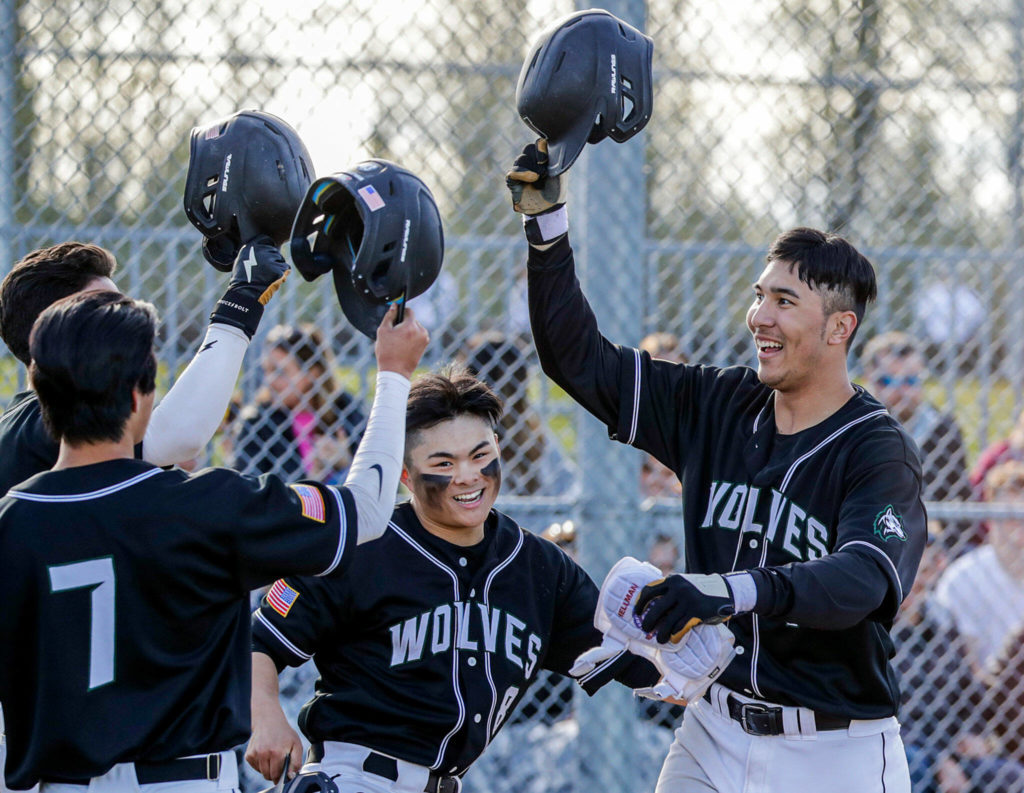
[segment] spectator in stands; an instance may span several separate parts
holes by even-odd
[[[504,411],[498,431],[502,462],[502,490],[509,495],[560,495],[571,486],[572,475],[555,442],[547,437],[542,420],[532,405],[528,393],[531,375],[527,351],[519,341],[499,331],[484,331],[469,338],[463,361],[474,374],[488,384],[502,398]]]
[[[646,498],[654,498],[671,497],[677,501],[682,492],[682,485],[675,473],[652,456],[645,453],[641,473],[641,493]],[[653,332],[644,337],[640,343],[639,349],[650,354],[652,358],[657,358],[680,363],[688,363],[688,356],[684,353],[681,341],[676,335],[666,332]]]
[[[983,672],[983,679],[986,685],[984,704],[980,715],[988,727],[989,742],[996,755],[996,759],[964,757],[960,760],[966,767],[968,778],[977,780],[979,790],[1024,790],[1024,625],[1007,636],[1000,649]]]
[[[981,673],[999,652],[1007,636],[1020,630],[1024,624],[1024,518],[1000,518],[989,520],[990,529],[984,543],[953,561],[941,576],[936,586],[935,601],[959,633],[967,640],[969,657],[975,673]],[[990,501],[1017,504],[1024,510],[1024,463],[1012,460],[997,465],[988,472],[984,482],[985,496]]]
[[[970,667],[966,643],[950,620],[942,618],[932,602],[935,584],[953,558],[950,540],[956,539],[952,532],[943,533],[941,523],[930,521],[928,539],[914,583],[903,604],[892,631],[895,653],[892,665],[900,675],[902,700],[900,709],[901,735],[906,748],[913,790],[917,793],[938,793],[940,776],[950,777],[957,774],[957,761],[952,757],[963,734],[977,727],[971,720],[980,699],[981,687]],[[936,708],[938,701],[948,703],[948,707]]]
[[[977,498],[983,498],[983,483],[988,472],[994,467],[1000,463],[1010,460],[1024,461],[1024,410],[1019,415],[1014,426],[1007,437],[988,446],[981,454],[971,472],[969,478],[973,494]]]
[[[882,402],[912,436],[920,448],[923,472],[923,496],[927,501],[966,500],[970,497],[965,444],[959,424],[952,414],[943,412],[925,398],[924,383],[928,373],[921,350],[910,335],[899,331],[892,331],[873,337],[865,346],[861,360],[868,390]]]
[[[333,359],[318,330],[310,325],[293,326],[279,325],[268,332],[263,360],[264,384],[252,402],[241,410],[234,448],[234,467],[246,473],[273,473],[289,478],[316,476],[329,483],[341,480],[351,461],[365,426],[365,412],[359,400],[335,387]]]

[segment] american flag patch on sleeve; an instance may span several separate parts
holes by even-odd
[[[282,616],[287,616],[290,610],[300,593],[279,579],[273,585],[266,595],[267,602],[274,610]]]
[[[303,516],[317,522],[324,523],[326,511],[325,506],[321,492],[316,487],[309,485],[293,484],[289,486],[296,492],[299,497]]]

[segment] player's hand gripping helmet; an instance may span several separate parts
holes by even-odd
[[[522,120],[539,135],[547,139],[549,152],[548,175],[557,176],[570,168],[587,142],[596,143],[608,136],[621,143],[638,133],[650,119],[653,106],[652,71],[653,40],[605,10],[591,9],[566,16],[539,36],[525,59],[516,90],[517,109]]]
[[[259,234],[267,235],[280,247],[289,237],[295,213],[314,175],[309,153],[295,130],[280,118],[261,111],[246,110],[207,126],[194,128],[191,133],[189,162],[184,197],[184,208],[189,220],[204,235],[203,254],[218,271],[230,272],[241,245]]]
[[[390,302],[410,299],[424,292],[436,280],[442,265],[444,246],[441,218],[431,192],[416,175],[388,160],[372,159],[359,163],[349,170],[318,179],[310,186],[295,218],[291,243],[292,261],[307,282],[331,270],[340,305],[350,322],[372,340]]]

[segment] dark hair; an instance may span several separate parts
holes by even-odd
[[[495,428],[502,415],[502,404],[500,399],[488,385],[460,366],[450,366],[437,373],[426,373],[416,378],[412,383],[407,403],[405,443],[406,459],[409,453],[419,442],[418,432],[463,415],[475,416]]]
[[[68,242],[34,251],[17,262],[0,284],[0,335],[13,354],[27,366],[30,362],[29,337],[34,322],[44,310],[58,300],[80,291],[96,278],[110,278],[116,268],[116,260],[110,251],[95,245],[77,242]]]
[[[868,303],[877,297],[877,287],[875,273],[871,263],[841,236],[809,228],[801,227],[781,233],[773,243],[767,256],[768,263],[778,261],[797,268],[798,277],[811,288],[823,294],[825,316],[840,311],[854,311],[858,323],[847,342],[848,349],[862,321]]]
[[[476,334],[470,338],[465,363],[470,372],[491,386],[500,396],[506,408],[497,428],[501,445],[501,454],[507,478],[504,484],[507,490],[519,495],[528,495],[539,491],[543,484],[540,469],[537,465],[545,452],[545,439],[542,422],[531,406],[527,390],[530,377],[529,361],[527,351],[517,339],[494,329]]]
[[[132,411],[132,388],[148,394],[154,391],[157,365],[153,348],[158,320],[155,308],[149,303],[133,300],[117,292],[91,290],[64,298],[43,311],[33,328],[30,338],[31,364],[29,369],[32,385],[39,397],[45,426],[54,438],[73,444],[120,440]]]

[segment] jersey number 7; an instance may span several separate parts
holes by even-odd
[[[91,609],[89,683],[88,691],[114,681],[115,613],[115,575],[112,557],[103,557],[84,561],[48,567],[52,594],[91,587]]]

